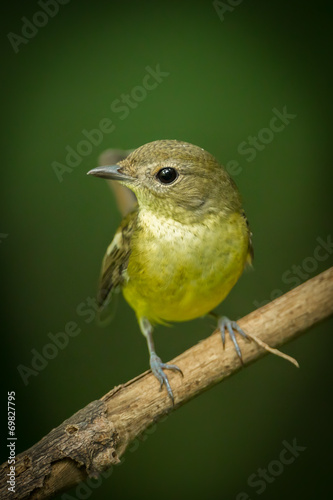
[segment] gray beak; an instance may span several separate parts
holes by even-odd
[[[126,175],[121,172],[121,166],[117,165],[113,165],[111,166],[101,166],[93,169],[88,172],[87,175],[91,175],[111,180],[126,181],[134,180],[132,178]]]

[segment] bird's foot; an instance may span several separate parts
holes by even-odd
[[[242,354],[239,346],[237,341],[235,332],[239,333],[243,337],[248,340],[251,340],[249,336],[240,328],[236,321],[231,321],[227,316],[223,316],[218,318],[218,327],[221,333],[223,348],[225,348],[225,334],[226,330],[227,330],[234,345],[239,358],[242,364],[243,364]]]
[[[218,318],[218,327],[221,333],[223,348],[225,347],[225,331],[227,330],[234,344],[237,353],[242,364],[243,364],[242,354],[237,341],[236,337],[235,332],[240,334],[246,339],[250,341],[253,340],[256,344],[264,349],[269,352],[285,359],[293,364],[297,367],[299,367],[297,360],[286,354],[276,349],[271,347],[262,340],[253,334],[245,333],[239,326],[236,321],[232,321],[228,318],[224,316]]]
[[[151,352],[150,359],[150,366],[153,373],[160,383],[160,391],[165,384],[169,397],[174,405],[174,398],[172,390],[167,376],[163,370],[165,369],[177,371],[183,376],[183,373],[180,368],[175,365],[163,363],[161,359],[157,355],[155,352]]]

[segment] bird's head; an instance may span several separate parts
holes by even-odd
[[[240,206],[240,199],[238,191],[233,181],[225,170],[212,155],[201,148],[192,144],[176,140],[159,140],[144,145],[135,150],[127,157],[116,165],[98,167],[87,173],[95,176],[118,181],[133,191],[138,199],[139,206],[176,217],[201,217],[208,213],[239,210]]]

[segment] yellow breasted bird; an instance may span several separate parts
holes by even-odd
[[[173,395],[167,376],[163,370],[168,369],[181,371],[177,366],[164,364],[156,353],[152,336],[154,324],[185,321],[210,314],[215,315],[212,311],[227,295],[242,273],[247,262],[251,263],[253,256],[251,236],[237,187],[226,171],[213,156],[198,146],[175,140],[159,140],[144,145],[133,151],[116,165],[98,167],[87,173],[96,176],[117,181],[133,191],[138,201],[133,210],[123,219],[105,255],[102,266],[98,302],[102,309],[112,293],[121,289],[126,300],[135,312],[142,332],[147,340],[150,357],[150,367],[162,386],[166,384],[167,392],[173,402]],[[246,336],[237,324],[224,316],[217,319],[224,346],[226,329],[230,335],[241,360],[241,354],[234,331]]]

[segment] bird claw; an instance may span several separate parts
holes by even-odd
[[[174,398],[172,390],[167,376],[164,372],[163,369],[178,371],[183,377],[183,373],[179,367],[175,365],[163,363],[161,359],[157,355],[156,353],[152,352],[150,358],[150,366],[153,373],[160,383],[160,390],[162,390],[163,385],[165,385],[169,396],[174,406]]]
[[[218,319],[218,327],[221,333],[223,348],[225,348],[225,331],[227,330],[234,345],[238,356],[243,365],[243,361],[241,351],[236,338],[235,332],[236,332],[243,336],[245,339],[250,340],[249,336],[240,328],[236,321],[232,321],[225,316],[223,316]]]

